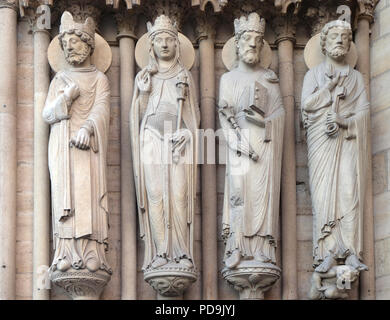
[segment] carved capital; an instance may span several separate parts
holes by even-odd
[[[79,23],[83,23],[89,17],[93,18],[97,27],[99,24],[102,10],[100,6],[95,4],[97,1],[89,0],[68,0],[63,3],[61,7],[62,11],[59,16],[61,16],[64,10],[68,11],[72,14],[75,21]]]
[[[201,13],[196,15],[196,28],[195,26],[196,37],[198,42],[202,40],[210,38],[214,39],[216,34],[216,30],[217,20],[216,16],[208,14],[203,14]]]
[[[296,36],[296,25],[298,21],[298,19],[295,15],[293,16],[285,15],[287,16],[279,16],[273,19],[272,22],[272,26],[275,32],[276,36],[276,38],[275,43],[278,44],[279,42],[288,40],[294,42],[295,44],[296,39],[295,34]]]
[[[147,17],[150,21],[154,22],[157,17],[163,14],[167,16],[171,19],[174,24],[175,22],[179,32],[181,29],[183,20],[186,15],[190,10],[189,4],[185,1],[171,2],[163,0],[157,0],[150,3],[146,3],[142,6],[143,12]]]
[[[294,9],[293,13],[296,14],[297,14],[301,4],[302,0],[274,0],[274,4],[277,9],[283,14],[286,14],[290,5],[294,5]]]
[[[373,22],[374,18],[374,12],[375,8],[379,1],[380,0],[357,0],[358,6],[357,18],[360,19],[366,19],[371,23]]]
[[[305,21],[310,31],[310,36],[313,36],[320,32],[327,22],[338,19],[338,16],[336,7],[331,7],[331,8],[323,6],[317,7],[310,7],[306,10]]]
[[[16,10],[14,11],[18,11],[18,4],[16,0],[0,0],[0,9],[6,8]]]
[[[135,39],[137,38],[135,34],[135,29],[137,25],[138,18],[137,17],[138,15],[134,13],[130,13],[126,11],[125,12],[121,11],[123,12],[116,13],[115,16],[114,15],[117,24],[118,34],[117,38],[119,39],[123,37],[129,37]]]

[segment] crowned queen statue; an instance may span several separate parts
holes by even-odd
[[[134,93],[130,115],[132,147],[141,236],[145,244],[145,250],[143,268],[145,280],[157,291],[160,297],[180,297],[185,289],[197,278],[193,252],[193,231],[196,194],[197,150],[197,138],[196,131],[199,125],[200,118],[194,83],[191,75],[181,60],[181,50],[184,46],[179,40],[179,35],[176,27],[166,15],[160,15],[155,21],[154,25],[148,22],[148,43],[139,41],[136,50],[144,50],[144,55],[149,55],[149,62],[136,76]]]

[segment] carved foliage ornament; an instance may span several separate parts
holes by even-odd
[[[125,12],[120,12],[115,14],[115,18],[117,25],[118,33],[118,37],[127,36],[128,36],[135,39],[136,38],[135,34],[135,30],[137,23],[138,19],[138,15],[133,13]]]
[[[70,297],[74,300],[98,299],[102,291],[110,279],[110,276],[100,271],[93,273],[82,270],[78,271],[68,272],[54,272],[52,276],[52,281],[64,291]]]
[[[357,0],[358,6],[358,17],[359,19],[364,18],[368,19],[371,22],[373,22],[374,15],[374,10],[379,1],[380,0]]]
[[[170,18],[174,24],[179,31],[181,28],[182,22],[185,14],[189,12],[190,7],[188,1],[181,1],[173,2],[162,0],[156,0],[151,2],[146,2],[142,7],[144,14],[148,17],[149,21],[154,21],[158,16],[164,15]]]
[[[17,11],[18,5],[17,1],[15,0],[0,0],[0,9],[3,8],[9,8],[14,10]]]
[[[290,40],[294,42],[295,42],[296,38],[295,39],[296,31],[296,26],[298,22],[298,17],[294,16],[283,17],[280,16],[273,19],[272,24],[274,31],[276,35],[276,43],[278,43],[284,40]]]
[[[201,13],[196,15],[196,24],[195,29],[198,42],[199,41],[203,39],[212,38],[214,38],[216,33],[216,29],[217,19],[215,15],[205,14],[206,13]]]
[[[78,1],[73,0],[69,1],[69,6],[67,7],[67,11],[71,12],[76,22],[84,22],[88,17],[92,17],[96,23],[96,25],[99,25],[100,18],[101,14],[101,10],[93,4],[93,1],[88,0]]]

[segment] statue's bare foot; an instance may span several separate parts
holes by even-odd
[[[237,250],[236,250],[225,260],[225,264],[227,268],[232,269],[236,267],[240,262],[241,258],[240,252]]]
[[[157,257],[153,262],[151,265],[152,268],[158,268],[168,263],[168,260],[165,258],[161,257]]]
[[[321,264],[315,268],[316,273],[317,272],[324,273],[329,271],[329,270],[334,264],[336,262],[333,256],[331,255],[330,255],[326,257],[325,258]]]
[[[193,263],[188,259],[186,258],[184,258],[180,260],[180,265],[181,263],[184,267],[188,268],[192,268],[193,267]]]
[[[351,266],[356,269],[360,271],[366,270],[367,272],[368,268],[368,267],[360,261],[356,255],[352,254],[353,255],[348,256],[346,260],[346,264]]]
[[[267,263],[271,262],[271,259],[268,257],[260,253],[259,254],[255,254],[254,258],[255,260],[263,263]]]

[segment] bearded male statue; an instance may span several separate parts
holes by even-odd
[[[234,21],[236,51],[238,55],[238,66],[221,77],[218,109],[222,128],[228,145],[227,151],[223,219],[223,235],[226,241],[223,276],[232,284],[237,280],[232,275],[239,277],[239,269],[247,267],[256,268],[260,279],[267,279],[267,274],[264,270],[273,270],[275,277],[272,275],[262,284],[249,284],[255,287],[257,285],[264,291],[279,277],[280,270],[276,265],[275,249],[278,226],[281,167],[285,114],[277,76],[272,70],[260,66],[260,53],[264,44],[265,20],[256,13],[252,13],[247,17],[242,17]]]
[[[307,135],[309,176],[313,210],[313,250],[315,273],[326,273],[333,267],[337,265],[346,265],[358,271],[367,270],[367,266],[362,262],[363,220],[363,211],[365,198],[366,172],[368,164],[367,137],[370,123],[369,112],[369,104],[362,75],[351,67],[346,61],[346,57],[350,49],[352,38],[352,32],[350,23],[338,20],[327,23],[321,31],[321,48],[326,60],[307,72],[304,81],[302,95],[302,112],[304,125]]]
[[[106,259],[106,253],[108,242],[108,207],[106,173],[106,158],[110,112],[110,89],[107,77],[91,63],[91,56],[95,47],[95,25],[92,18],[87,18],[84,24],[74,22],[72,15],[65,11],[62,16],[59,37],[60,44],[69,67],[57,73],[51,83],[43,114],[44,120],[51,125],[48,154],[52,199],[53,246],[55,250],[54,258],[50,268],[52,281],[60,286],[65,286],[68,294],[75,299],[95,299],[99,297],[102,287],[109,281],[112,271]],[[78,289],[68,285],[79,278]],[[65,278],[69,282],[67,286],[64,285]]]
[[[193,251],[193,234],[196,193],[197,149],[197,136],[196,131],[199,126],[200,116],[194,83],[191,75],[182,62],[177,28],[166,15],[160,15],[155,21],[154,25],[148,22],[149,52],[149,64],[136,75],[135,87],[130,116],[135,181],[139,214],[141,236],[145,243],[145,251],[143,268],[145,279],[163,296],[180,296],[186,287],[186,281],[180,276],[183,272],[189,276],[190,282],[195,281],[196,275]],[[161,288],[171,288],[167,291],[159,290]],[[183,279],[175,283],[177,279]]]

